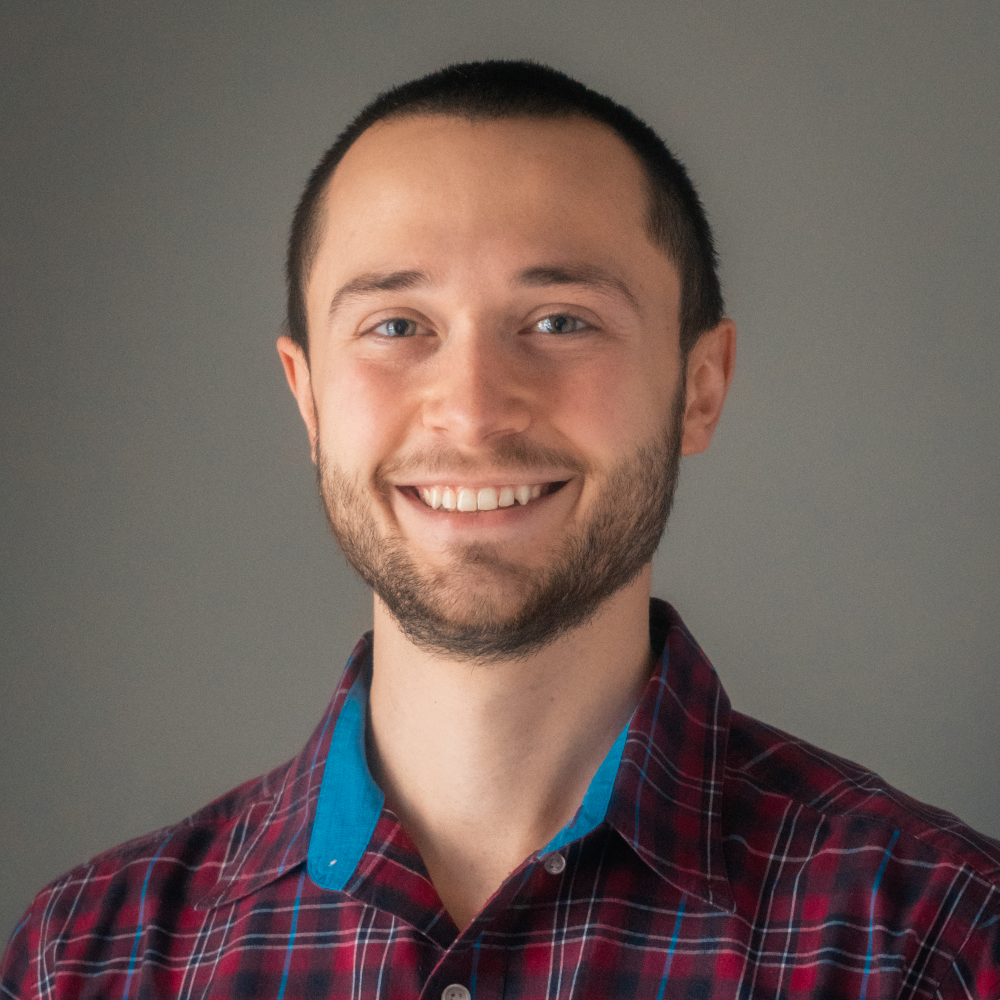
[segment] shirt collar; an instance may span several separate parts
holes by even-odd
[[[370,842],[383,809],[384,796],[372,778],[367,765],[365,749],[365,725],[370,672],[363,669],[358,671],[342,707],[331,739],[328,759],[337,761],[339,766],[325,768],[308,850],[308,872],[313,881],[327,889],[344,890],[349,884]],[[604,821],[629,731],[625,726],[591,781],[580,807],[571,822],[562,828],[540,853],[548,853],[584,836]]]
[[[558,850],[607,821],[656,873],[682,890],[729,911],[734,905],[723,858],[721,835],[721,792],[730,713],[729,702],[711,666],[672,606],[653,598],[650,610],[651,641],[664,650],[636,711],[593,778],[576,816],[540,853]],[[302,752],[287,765],[262,779],[262,794],[245,803],[229,823],[230,830],[214,839],[220,876],[198,906],[211,907],[240,899],[307,860],[310,877],[324,888],[345,889],[365,852],[383,809],[383,797],[366,766],[364,732],[371,664],[371,633],[356,645],[330,706]],[[325,767],[328,760],[337,760],[337,767]]]
[[[651,869],[681,890],[728,911],[736,909],[723,856],[721,820],[725,763],[730,721],[730,704],[715,671],[675,610],[667,602],[651,599],[650,626],[654,649],[662,643],[662,654],[631,721],[606,820],[630,844]]]
[[[218,820],[221,827],[214,837],[201,867],[217,866],[219,872],[215,883],[196,904],[197,908],[210,908],[233,902],[250,894],[305,862],[332,736],[342,709],[357,677],[370,661],[371,633],[367,633],[354,648],[336,691],[323,717],[301,752],[287,764],[223,797],[192,818],[192,822],[211,821],[216,810],[221,807],[226,811]]]

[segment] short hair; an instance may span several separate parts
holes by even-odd
[[[380,94],[343,130],[312,172],[293,216],[286,262],[287,294],[286,331],[308,356],[308,334],[304,292],[321,236],[320,207],[326,185],[344,155],[361,134],[377,122],[418,115],[447,115],[474,121],[526,118],[557,119],[581,116],[609,127],[638,157],[648,182],[647,230],[652,241],[661,248],[678,269],[681,284],[680,347],[684,358],[703,331],[716,327],[723,315],[723,302],[718,274],[718,259],[706,213],[684,167],[650,126],[628,109],[561,72],[535,62],[503,60],[455,64]]]

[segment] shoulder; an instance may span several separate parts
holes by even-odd
[[[875,956],[887,967],[895,965],[946,991],[937,995],[993,996],[1000,983],[1000,843],[966,826],[957,816],[912,799],[866,768],[742,714],[732,712],[727,751],[722,817],[724,848],[736,899],[744,912],[754,915],[764,899],[792,901],[803,912],[803,933],[811,929],[818,947],[830,946],[844,953]]]
[[[195,899],[202,884],[207,888],[213,884],[233,847],[234,833],[241,841],[263,819],[290,765],[286,763],[275,770],[241,784],[179,822],[120,844],[96,856],[71,871],[42,892],[51,892],[70,884],[122,883],[129,887],[152,861],[173,863],[177,869],[174,895],[183,884],[185,895]],[[104,886],[98,886],[98,891],[105,892]]]
[[[81,978],[90,978],[100,966],[111,968],[124,962],[138,927],[153,921],[181,923],[192,918],[198,901],[215,888],[221,871],[234,851],[260,828],[285,780],[288,763],[263,776],[247,781],[181,821],[116,846],[73,868],[40,891],[12,936],[1,966],[0,997],[33,997],[41,984],[66,967],[67,949],[79,960]]]
[[[931,853],[973,870],[978,878],[1000,889],[1000,842],[974,830],[952,814],[919,801],[894,788],[873,771],[755,719],[733,711],[726,757],[726,784],[739,796],[785,800],[814,814],[821,814],[829,824],[855,831],[860,837],[881,827],[925,847]]]

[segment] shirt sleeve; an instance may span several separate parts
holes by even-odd
[[[29,944],[32,907],[14,930],[0,964],[0,1000],[27,1000],[37,995],[31,977],[31,969]]]

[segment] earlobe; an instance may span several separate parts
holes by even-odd
[[[700,453],[706,450],[721,416],[722,410],[734,372],[736,344],[736,328],[732,319],[724,318],[716,327],[703,333],[691,350],[688,358],[686,383],[687,395],[681,453],[686,456]]]
[[[290,390],[295,398],[309,437],[312,458],[313,462],[317,463],[318,424],[311,384],[311,372],[308,360],[302,347],[286,335],[279,337],[276,345]]]

